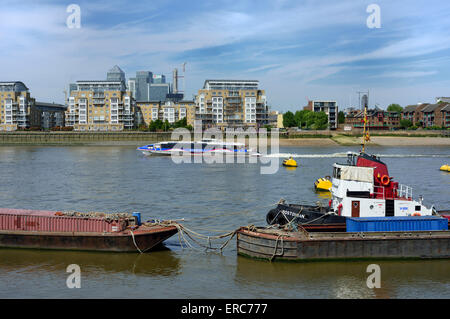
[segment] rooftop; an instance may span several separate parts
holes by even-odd
[[[204,83],[203,89],[241,89],[246,88],[253,89],[257,89],[259,84],[259,80],[235,80],[215,79],[207,79]]]
[[[441,107],[443,105],[438,103],[436,104],[430,104],[426,106],[426,107],[422,109],[422,112],[428,113],[426,112],[432,112]]]
[[[28,91],[28,89],[24,83],[20,81],[0,81],[0,87],[15,87],[15,91]],[[0,88],[0,92],[1,91],[4,89]],[[9,88],[8,91],[10,91]]]
[[[65,105],[61,104],[54,103],[40,102],[36,101],[35,104],[36,107],[40,108],[46,108],[63,109],[65,110],[67,107]]]

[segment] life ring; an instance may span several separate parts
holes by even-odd
[[[390,179],[387,175],[383,175],[381,178],[381,183],[386,186],[387,185],[390,183]]]
[[[421,216],[421,214],[416,212],[417,213],[413,213],[412,216]]]

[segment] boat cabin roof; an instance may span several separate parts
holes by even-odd
[[[361,182],[374,183],[374,167],[361,167],[349,165],[338,164],[334,164],[333,167],[334,167],[333,172],[333,177],[338,179],[352,181],[357,181]]]

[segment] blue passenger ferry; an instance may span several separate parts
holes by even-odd
[[[208,154],[212,155],[221,154],[230,154],[240,156],[260,156],[261,154],[254,150],[246,147],[244,143],[226,142],[215,139],[203,139],[199,141],[192,142],[188,141],[170,141],[160,142],[139,147],[137,150],[141,151],[145,155],[170,155],[174,154],[181,155],[199,155]]]

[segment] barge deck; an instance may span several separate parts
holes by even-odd
[[[101,213],[94,213],[62,212],[0,208],[0,248],[18,248],[41,249],[72,250],[115,252],[147,252],[178,232],[178,228],[172,222],[149,223],[141,224],[135,216],[127,213],[115,213],[111,214]]]
[[[237,232],[237,254],[260,259],[272,260],[297,261],[335,260],[370,259],[395,259],[410,258],[415,259],[450,258],[450,231],[383,232],[350,233],[344,232],[324,232],[288,231],[259,227],[241,227]]]

